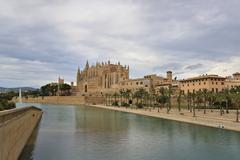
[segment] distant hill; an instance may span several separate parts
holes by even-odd
[[[8,88],[0,87],[0,93],[5,93],[14,91],[12,92],[19,92],[19,89],[21,88],[22,92],[31,91],[38,90],[36,88],[28,87],[21,87],[13,88]]]

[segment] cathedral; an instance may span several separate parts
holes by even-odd
[[[122,66],[119,61],[118,64],[111,64],[109,60],[107,63],[98,63],[97,61],[96,65],[89,66],[89,65],[88,61],[87,61],[84,69],[82,70],[78,67],[75,91],[76,96],[77,95],[95,95],[97,94],[102,95],[108,92],[112,92],[116,91],[118,87],[120,82],[129,79],[129,66]]]

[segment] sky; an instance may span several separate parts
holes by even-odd
[[[20,0],[0,0],[0,86],[5,87],[21,87],[25,86],[38,87],[47,83],[57,80],[58,76],[62,77],[68,82],[75,81],[76,77],[77,68],[83,69],[87,60],[88,60],[91,66],[97,62],[105,62],[109,60],[113,63],[121,62],[121,64],[130,66],[130,78],[142,77],[147,74],[156,74],[165,76],[166,71],[172,70],[175,78],[181,79],[204,74],[218,74],[222,76],[228,76],[235,72],[240,72],[240,0],[203,0],[199,1],[189,0]]]

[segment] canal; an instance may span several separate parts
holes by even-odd
[[[38,127],[34,132],[20,157],[20,160],[204,160],[240,160],[240,133],[218,129],[166,120],[132,114],[85,106],[33,104],[33,105],[43,109],[44,113],[42,120]],[[32,105],[23,103],[16,105],[19,107]]]

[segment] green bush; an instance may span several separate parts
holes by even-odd
[[[118,103],[118,101],[116,101],[112,103],[112,106],[119,106]]]
[[[7,92],[9,93],[0,93],[0,110],[4,110],[16,108],[16,107],[15,103],[11,102],[10,102],[13,98],[17,96],[17,93],[11,92]]]
[[[137,108],[143,108],[145,106],[141,103],[136,103],[135,106],[136,104]]]
[[[16,108],[16,106],[14,102],[9,102],[9,101],[5,99],[1,99],[0,102],[0,110],[6,110]]]
[[[122,102],[121,105],[125,107],[129,107],[131,105],[125,102]]]
[[[14,102],[8,102],[5,108],[5,109],[9,110],[7,109],[12,109],[16,108],[16,106]]]

